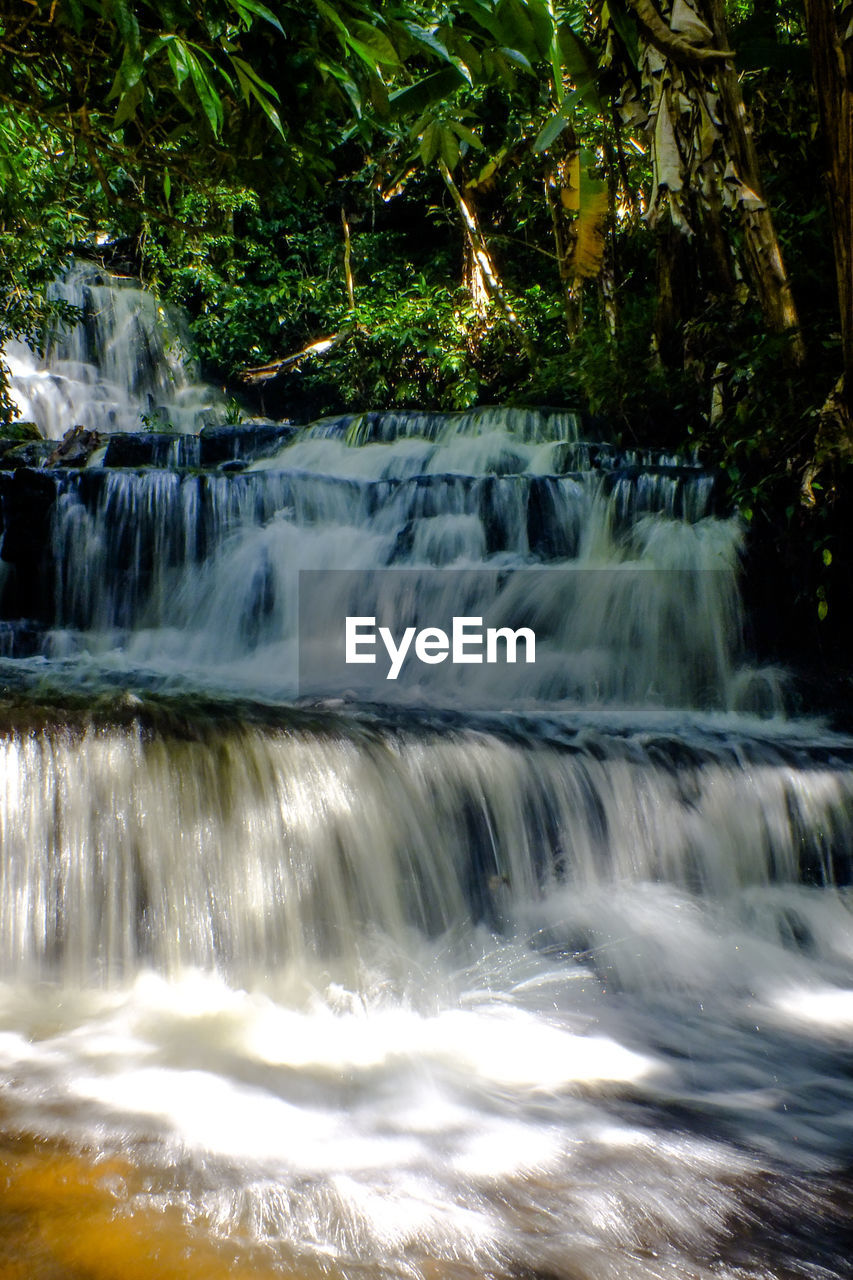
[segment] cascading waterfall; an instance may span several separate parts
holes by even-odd
[[[355,414],[298,428],[252,423],[165,443],[141,433],[84,470],[2,473],[6,697],[0,703],[0,1072],[10,1226],[9,1263],[31,1277],[220,1276],[552,1277],[556,1280],[842,1280],[849,1272],[850,1030],[853,1025],[853,739],[783,714],[784,680],[750,663],[736,581],[743,529],[719,507],[714,477],[694,463],[585,438],[584,423],[565,411],[481,409],[462,414]],[[448,607],[500,621],[521,604],[541,637],[536,663],[412,685],[403,701],[323,687],[323,662],[297,687],[297,570],[331,570],[317,640],[339,606],[427,621]],[[22,537],[22,504],[37,494],[43,526]],[[139,331],[116,361],[137,360]],[[24,592],[35,565],[41,590]]]
[[[198,430],[206,417],[213,418],[221,409],[222,395],[195,379],[180,319],[131,279],[107,274],[94,264],[80,261],[50,287],[49,296],[80,310],[80,322],[49,336],[43,358],[22,343],[10,343],[3,355],[11,373],[10,392],[23,420],[35,422],[47,439],[58,439],[77,424],[102,433],[140,430],[145,420],[153,429]]]

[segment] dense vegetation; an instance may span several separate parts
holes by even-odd
[[[250,406],[254,384],[266,409],[306,417],[339,408],[421,405],[454,408],[498,400],[573,403],[605,417],[624,439],[699,448],[729,475],[732,496],[755,529],[754,546],[782,554],[780,581],[795,578],[801,613],[815,621],[814,636],[845,637],[849,573],[843,497],[849,490],[853,377],[852,4],[847,0],[611,0],[558,4],[551,0],[344,0],[214,0],[5,0],[0,17],[0,340],[14,333],[36,340],[56,318],[44,288],[70,251],[94,252],[96,233],[114,265],[140,273],[164,295],[187,306],[204,366]],[[243,371],[284,360],[277,378],[247,384]],[[334,339],[292,361],[318,339]]]

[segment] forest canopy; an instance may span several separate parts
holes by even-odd
[[[20,335],[37,344],[61,317],[45,288],[72,252],[99,253],[188,309],[207,373],[239,390],[245,369],[273,365],[326,338],[328,355],[296,361],[276,381],[280,402],[295,412],[423,404],[455,409],[499,399],[570,403],[606,417],[628,437],[701,448],[723,467],[747,520],[772,491],[788,506],[822,505],[849,461],[853,364],[851,49],[853,3],[804,0],[605,0],[560,5],[550,0],[459,0],[432,6],[404,0],[290,3],[228,0],[197,6],[186,0],[6,0],[0,18],[0,341]]]

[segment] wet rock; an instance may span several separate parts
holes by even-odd
[[[0,475],[0,496],[3,518],[3,539],[0,558],[13,569],[4,594],[3,607],[6,616],[46,621],[52,617],[52,597],[53,575],[49,561],[51,515],[57,493],[57,480],[53,473],[21,467],[12,474]]]
[[[96,432],[78,424],[67,431],[59,445],[55,448],[47,461],[47,467],[84,467],[94,451],[102,445],[102,437]]]
[[[529,548],[532,554],[544,560],[573,558],[577,555],[580,537],[580,513],[576,505],[566,502],[564,490],[559,479],[548,476],[536,476],[531,478],[527,506],[527,535]]]
[[[204,467],[217,465],[221,463],[240,460],[250,460],[271,452],[287,443],[299,430],[291,423],[276,422],[265,419],[253,419],[234,425],[209,425],[204,427],[200,434],[199,464]]]
[[[168,464],[170,451],[182,438],[178,432],[127,432],[110,435],[103,465],[107,467],[121,467],[132,468],[150,466],[162,466]]]
[[[41,439],[14,445],[3,453],[0,459],[0,467],[4,470],[14,470],[20,468],[39,468],[45,466],[55,450],[55,444]]]

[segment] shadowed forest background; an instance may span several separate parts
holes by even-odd
[[[747,596],[756,608],[759,645],[825,671],[844,662],[853,631],[849,526],[853,372],[853,239],[851,85],[853,4],[788,0],[626,0],[560,5],[544,0],[292,4],[231,0],[197,6],[185,0],[6,0],[0,13],[0,340],[24,336],[36,345],[69,315],[45,291],[73,254],[100,257],[114,271],[137,274],[166,301],[186,307],[203,372],[232,395],[232,416],[259,411],[303,421],[334,411],[420,406],[450,410],[491,403],[569,405],[603,420],[625,445],[651,443],[699,454],[725,474],[731,500],[751,527]]]

